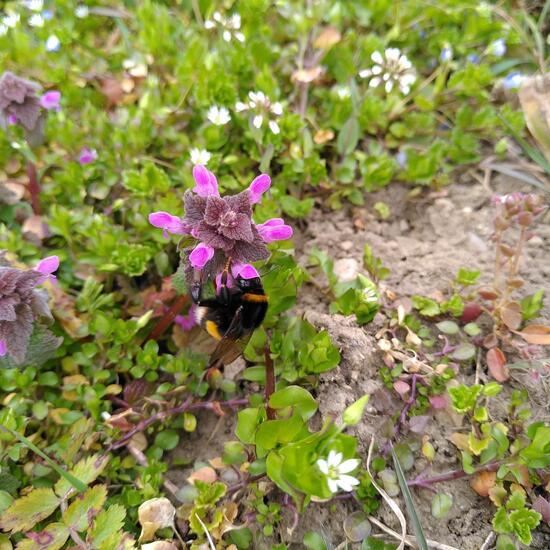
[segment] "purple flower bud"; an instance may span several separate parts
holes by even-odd
[[[47,280],[54,282],[58,279],[53,274],[59,267],[59,259],[57,255],[52,255],[40,260],[34,269],[39,272],[43,275],[39,280],[38,278],[37,284],[41,284]]]
[[[262,194],[270,188],[271,184],[271,178],[266,174],[262,174],[255,178],[249,187],[250,204],[254,204],[260,202]]]
[[[174,322],[180,326],[184,331],[188,331],[192,329],[197,323],[195,315],[196,315],[196,308],[195,304],[193,304],[186,315],[178,315],[174,318]]]
[[[191,264],[194,268],[199,269],[203,268],[208,261],[211,260],[214,255],[214,248],[210,247],[203,243],[199,243],[192,251],[189,256],[189,260]]]
[[[175,234],[188,234],[189,232],[187,225],[179,218],[166,212],[160,211],[149,214],[148,219],[150,224],[158,228],[162,228],[164,237],[168,239],[168,233]]]
[[[44,109],[49,110],[60,110],[60,105],[61,93],[58,91],[49,91],[42,95],[40,99],[40,104]]]
[[[292,237],[293,233],[292,227],[284,224],[284,220],[280,218],[273,218],[262,224],[255,226],[265,243],[269,243],[275,241],[288,239]]]
[[[193,190],[195,193],[201,197],[207,197],[212,195],[219,196],[218,186],[216,178],[213,173],[209,171],[202,165],[195,165],[193,168],[193,176],[196,184]]]
[[[13,125],[17,124],[18,120],[16,115],[10,114],[12,115],[8,115],[7,120],[8,125]]]
[[[5,340],[0,340],[0,357],[2,357],[6,355],[7,353],[7,345]]]
[[[95,149],[91,149],[87,147],[82,147],[78,160],[81,165],[89,164],[95,161],[98,157],[97,151]]]

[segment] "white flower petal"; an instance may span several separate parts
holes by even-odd
[[[235,29],[239,29],[241,26],[241,18],[239,14],[233,14],[228,23],[231,28]]]
[[[282,115],[283,111],[283,108],[281,103],[280,102],[276,102],[271,105],[271,112],[278,116]]]
[[[241,32],[237,32],[235,33],[235,37],[239,42],[243,43],[245,40],[245,35]]]
[[[410,90],[410,86],[406,85],[401,85],[400,88],[401,92],[406,95],[409,94]]]
[[[278,135],[280,132],[280,128],[276,121],[270,120],[268,124],[273,134]]]
[[[355,469],[359,466],[360,462],[358,459],[348,459],[341,463],[338,468],[339,473],[343,474],[347,474]]]
[[[374,65],[372,69],[372,74],[374,75],[378,75],[382,73],[383,69],[380,65]]]
[[[328,474],[329,468],[327,461],[323,459],[318,459],[317,462],[316,462],[321,472],[326,475]]]
[[[207,19],[206,21],[205,19],[204,25],[205,29],[211,29],[215,28],[216,25],[214,21]]]
[[[382,64],[384,61],[381,53],[377,51],[376,51],[371,54],[371,60],[376,63],[378,64]]]
[[[385,91],[388,93],[392,91],[393,87],[393,81],[390,80],[386,82],[385,87]]]
[[[257,100],[257,94],[256,92],[250,91],[248,95],[250,100],[253,102],[256,102]]]
[[[263,116],[261,115],[256,115],[253,120],[253,126],[259,129],[262,125],[263,121]]]
[[[248,109],[248,105],[240,101],[235,104],[235,109],[237,112],[241,112],[246,110]]]
[[[217,22],[222,22],[222,17],[220,13],[221,12],[215,11],[213,14],[213,19]]]
[[[399,58],[401,54],[399,49],[395,48],[389,48],[385,50],[385,56],[387,60],[392,61],[397,61]]]
[[[369,87],[377,87],[379,86],[381,82],[381,78],[379,77],[375,77],[371,79],[369,83]]]
[[[328,478],[327,480],[329,489],[332,493],[334,493],[338,492],[338,484],[336,480]]]
[[[256,95],[256,102],[261,103],[265,103],[267,102],[267,98],[266,96],[263,92],[259,91]]]
[[[328,461],[329,466],[336,467],[342,462],[343,457],[342,453],[331,450],[329,453],[327,461]]]
[[[343,491],[348,492],[352,491],[354,486],[359,485],[359,480],[351,476],[347,475],[341,475],[336,482],[340,487]]]
[[[364,69],[359,72],[359,77],[362,78],[367,78],[371,76],[372,75],[372,71],[369,69]]]
[[[223,39],[227,42],[230,42],[231,40],[231,35],[230,31],[226,30],[225,30],[222,35]]]

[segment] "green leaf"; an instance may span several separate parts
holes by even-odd
[[[62,516],[63,522],[70,528],[78,532],[82,531],[88,527],[90,518],[97,514],[103,506],[107,497],[107,489],[105,485],[97,485],[87,490],[83,495],[74,499]]]
[[[41,531],[33,533],[34,539],[27,538],[20,541],[17,546],[17,550],[57,550],[63,547],[69,536],[69,529],[62,523],[55,522],[48,525]],[[46,542],[37,542],[39,541],[48,541]]]
[[[352,404],[346,408],[343,414],[343,422],[348,426],[355,425],[359,423],[362,417],[365,408],[368,402],[370,396],[367,394],[357,400]]]
[[[253,444],[255,441],[255,437],[256,431],[263,418],[265,418],[265,411],[262,411],[258,408],[247,408],[240,411],[237,416],[237,424],[235,432],[236,436],[245,444]]]
[[[418,310],[420,314],[429,317],[437,316],[441,313],[440,306],[435,300],[425,297],[418,295],[412,296],[412,303],[414,308]]]
[[[509,519],[505,508],[500,507],[495,514],[492,521],[493,528],[495,532],[504,534],[512,532],[512,525]]]
[[[496,550],[517,550],[517,548],[512,538],[507,535],[499,535],[496,542]]]
[[[478,384],[467,386],[461,383],[461,385],[448,389],[448,392],[451,397],[452,405],[456,412],[463,414],[468,412],[474,409],[478,398],[482,390],[482,386]]]
[[[163,430],[156,435],[155,440],[155,445],[159,447],[164,450],[172,450],[178,445],[179,441],[179,434],[174,430]]]
[[[319,534],[312,531],[310,531],[305,534],[303,539],[303,543],[305,547],[311,550],[328,550],[327,545],[323,537]]]
[[[270,397],[269,402],[269,406],[275,409],[279,409],[287,407],[293,407],[296,413],[298,413],[305,422],[315,414],[318,406],[316,401],[307,390],[299,386],[289,386],[281,390],[274,392]]]
[[[466,324],[463,328],[465,333],[470,336],[476,336],[480,334],[481,330],[479,326],[475,323],[471,322]]]
[[[352,115],[346,122],[339,133],[337,141],[337,150],[339,154],[345,156],[351,154],[356,147],[359,138],[360,130],[358,122],[356,118]]]
[[[461,267],[458,271],[455,281],[459,284],[466,286],[470,286],[476,284],[481,272],[480,270],[469,270],[466,268]]]
[[[1,514],[0,521],[0,528],[6,531],[11,530],[13,533],[21,531],[28,531],[37,523],[43,520],[55,511],[60,504],[60,500],[51,488],[39,488],[33,490],[26,495],[14,501],[6,511]]]
[[[431,505],[431,512],[433,517],[437,519],[441,519],[445,517],[448,513],[452,506],[453,500],[452,495],[445,493],[439,493],[434,496]]]
[[[520,451],[520,456],[530,468],[544,468],[550,464],[550,426],[539,425],[530,444]]]
[[[528,321],[537,317],[538,317],[543,305],[544,294],[544,290],[540,290],[532,295],[527,296],[521,300],[521,309],[522,317],[524,321]]]
[[[538,526],[542,517],[540,513],[533,510],[529,510],[524,508],[519,510],[515,510],[509,514],[509,519],[514,532],[520,541],[528,547],[531,543],[532,539],[531,530]]]
[[[459,328],[458,324],[452,321],[443,321],[436,324],[437,328],[444,334],[453,335],[458,333],[460,329]]]
[[[78,462],[70,472],[70,475],[79,479],[83,482],[85,491],[87,485],[92,483],[102,472],[106,466],[109,460],[109,455],[104,455],[95,454],[85,458]],[[71,488],[71,483],[65,478],[59,479],[54,488],[57,495],[63,497],[68,494]]]
[[[409,517],[411,520],[417,544],[421,550],[428,550],[428,547],[421,523],[416,512],[416,506],[407,484],[405,477],[398,458],[393,448],[392,449],[392,456],[394,467],[399,485],[405,502]]]
[[[468,343],[463,343],[458,346],[450,355],[451,358],[458,361],[467,361],[473,359],[475,356],[476,351],[476,347],[472,344]]]
[[[107,509],[102,511],[95,517],[89,536],[95,548],[103,548],[105,541],[112,539],[114,535],[122,529],[126,515],[126,511],[124,507],[118,504],[113,504]]]
[[[363,541],[361,546],[361,550],[397,550],[397,545],[390,543],[386,543],[382,540],[377,539],[373,537],[369,537]]]

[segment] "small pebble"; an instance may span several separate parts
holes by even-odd
[[[357,260],[353,258],[345,258],[334,261],[334,273],[337,278],[340,282],[345,282],[350,281],[356,278],[359,273],[359,264]]]

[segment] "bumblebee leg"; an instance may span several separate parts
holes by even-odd
[[[195,272],[195,280],[192,282],[190,291],[192,300],[195,304],[200,305],[202,298],[203,280],[203,276],[202,271],[199,271],[198,280],[196,276],[197,272]]]
[[[220,286],[218,290],[218,297],[221,303],[225,305],[229,304],[230,297],[229,294],[229,290],[227,286],[227,280],[229,275],[229,271],[231,260],[229,257],[222,273],[221,278]]]

